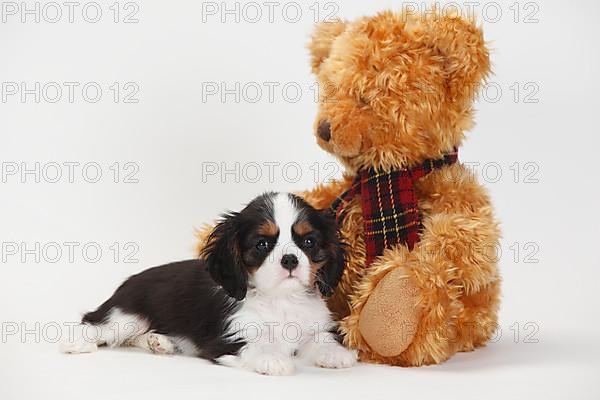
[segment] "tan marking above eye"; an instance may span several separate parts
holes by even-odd
[[[277,225],[273,222],[271,221],[267,221],[260,225],[258,232],[261,235],[269,237],[275,236],[279,233],[279,229]]]
[[[295,233],[299,236],[303,236],[313,231],[314,229],[311,224],[307,221],[300,221],[293,225],[293,229]]]

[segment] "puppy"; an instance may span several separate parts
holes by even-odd
[[[179,262],[149,269],[127,279],[106,302],[95,311],[85,314],[75,336],[62,344],[62,351],[68,353],[92,352],[102,345],[114,346],[131,345],[159,354],[182,354],[201,357],[224,365],[239,367],[270,375],[286,375],[295,372],[294,358],[301,358],[317,366],[328,368],[346,368],[356,363],[356,352],[345,348],[336,341],[334,324],[322,296],[330,296],[342,275],[344,263],[343,250],[339,242],[334,218],[328,210],[317,211],[295,195],[284,193],[266,193],[251,201],[242,211],[225,214],[210,236],[200,259]]]

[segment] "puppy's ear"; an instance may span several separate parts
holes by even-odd
[[[339,237],[335,216],[331,209],[326,209],[318,211],[322,222],[322,228],[321,230],[325,237],[325,249],[327,252],[327,258],[325,262],[319,269],[317,273],[316,285],[323,296],[328,297],[332,295],[342,276],[345,264],[345,257],[344,246]]]
[[[224,218],[218,223],[207,239],[207,243],[200,255],[207,263],[209,273],[215,282],[222,286],[228,295],[238,300],[242,300],[246,296],[248,277],[247,271],[243,263],[240,248],[238,242],[238,230],[237,223],[238,213],[231,212],[222,216]]]
[[[333,42],[346,28],[347,23],[340,20],[329,22],[321,22],[316,25],[310,43],[308,44],[308,48],[311,54],[311,58],[312,70],[314,74],[318,74],[321,63],[329,56],[330,50]]]

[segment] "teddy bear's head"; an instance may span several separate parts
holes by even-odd
[[[360,19],[354,22],[326,22],[318,25],[309,46],[312,58],[312,68],[319,83],[319,109],[315,124],[315,132],[319,145],[336,156],[353,171],[363,168],[374,168],[387,171],[411,165],[429,158],[436,158],[460,145],[465,131],[472,127],[472,106],[476,92],[490,70],[489,54],[481,31],[474,22],[452,15],[433,13],[421,15],[384,12],[375,16]]]

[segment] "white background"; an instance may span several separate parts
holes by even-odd
[[[0,81],[4,84],[0,106],[0,164],[4,173],[0,185],[0,241],[3,247],[0,281],[0,398],[130,398],[246,398],[283,397],[388,398],[392,397],[449,398],[599,398],[598,296],[600,269],[597,253],[600,224],[598,201],[599,26],[600,4],[592,1],[461,3],[464,12],[471,6],[479,16],[493,51],[494,73],[485,96],[477,101],[477,125],[460,153],[462,162],[471,162],[492,195],[504,234],[500,267],[504,278],[500,330],[494,343],[473,353],[459,354],[443,365],[410,369],[364,365],[343,372],[306,368],[294,377],[266,377],[211,365],[199,359],[153,356],[124,349],[72,357],[57,353],[55,324],[77,321],[81,312],[94,308],[126,277],[147,267],[193,256],[194,228],[210,221],[227,208],[236,209],[263,190],[302,190],[324,180],[332,170],[338,177],[341,168],[314,143],[312,125],[317,106],[306,45],[314,20],[332,15],[350,19],[388,8],[401,9],[401,2],[391,1],[298,2],[284,9],[285,3],[275,3],[270,23],[268,6],[258,2],[262,16],[255,22],[257,8],[238,6],[238,13],[224,14],[222,2],[166,1],[137,1],[136,24],[122,22],[136,8],[121,1],[117,24],[112,1],[99,1],[103,16],[94,24],[95,8],[76,7],[70,24],[67,6],[61,4],[62,18],[54,24],[56,9],[39,4],[39,24],[16,3],[17,13],[4,1],[0,31]],[[81,87],[90,82],[103,90],[96,104],[93,87],[85,100]],[[206,89],[222,85],[235,93],[210,95]],[[135,88],[137,103],[124,103],[124,96]],[[23,88],[35,91],[36,81],[40,84],[38,103],[33,92],[21,97]],[[65,82],[76,82],[72,103]],[[63,163],[79,163],[69,183],[69,168]],[[62,88],[62,97],[53,103],[56,93],[53,81]],[[39,175],[22,173],[38,163]],[[54,184],[56,163],[60,165],[61,178]],[[103,172],[98,182],[90,183],[96,176],[94,165]],[[254,103],[256,86],[262,88],[262,97]],[[115,102],[114,82],[118,83],[120,98]],[[258,163],[262,176],[255,183],[256,167]],[[276,85],[270,102],[268,85]],[[206,174],[216,165],[217,175]],[[123,262],[131,252],[133,263]],[[98,247],[103,255],[94,262]]]

